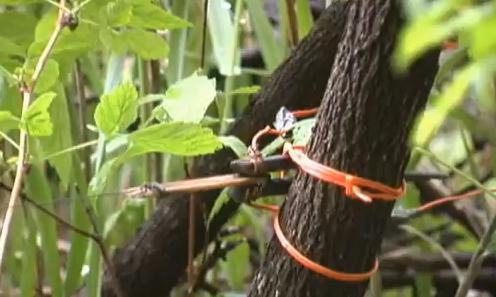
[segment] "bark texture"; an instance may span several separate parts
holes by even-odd
[[[232,128],[230,134],[239,137],[246,144],[255,133],[273,120],[277,111],[282,105],[292,109],[314,107],[318,105],[323,95],[344,26],[348,5],[347,0],[336,0],[329,8],[324,11],[311,32],[298,46],[289,57],[274,73]],[[112,261],[121,287],[128,297],[137,296],[167,296],[172,288],[177,285],[184,273],[187,265],[188,199],[183,195],[173,195],[163,198],[152,217],[126,246],[116,251]],[[196,252],[200,251],[207,240],[213,239],[221,227],[236,211],[238,204],[232,201],[228,202],[212,221],[207,235],[202,213],[208,213],[220,191],[211,191],[197,195],[197,201],[201,201],[196,222]],[[196,158],[190,171],[190,176],[205,176],[225,173],[229,171],[229,163],[235,156],[228,150],[221,150],[212,155]],[[106,273],[102,290],[102,296],[115,296],[110,281],[109,275]]]
[[[346,25],[317,119],[317,123],[307,151],[310,158],[343,171],[396,187],[401,184],[408,155],[407,139],[415,116],[425,104],[437,68],[438,52],[431,52],[420,59],[411,69],[409,73],[399,76],[391,71],[391,55],[401,23],[399,3],[393,0],[350,0],[351,4]],[[280,214],[281,227],[286,236],[301,252],[317,262],[337,270],[349,272],[367,272],[373,265],[393,203],[374,202],[370,205],[345,197],[342,189],[322,182],[300,171],[295,178]],[[277,239],[273,238],[264,261],[252,282],[249,296],[299,296],[363,296],[368,282],[346,283],[327,279],[301,267],[282,250]]]

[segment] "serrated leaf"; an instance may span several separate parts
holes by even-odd
[[[117,54],[121,54],[125,52],[127,49],[127,43],[125,35],[121,32],[117,32],[109,28],[102,27],[99,33],[99,36],[100,40],[104,46],[108,48],[112,51]]]
[[[143,59],[147,60],[154,59],[161,59],[167,57],[169,51],[169,47],[166,41],[161,37],[158,34],[140,29],[136,29],[124,32],[123,34],[130,49],[137,54]]]
[[[101,10],[101,16],[104,22],[109,26],[120,26],[128,24],[130,22],[132,15],[132,3],[128,0],[117,0],[107,3]]]
[[[132,6],[132,15],[130,25],[136,27],[146,29],[159,29],[163,30],[168,29],[175,29],[188,27],[193,25],[192,24],[183,19],[176,16],[166,11],[160,7],[154,4],[149,1],[140,1],[138,2],[134,2]]]
[[[48,110],[53,128],[54,126],[53,133],[47,137],[40,138],[40,142],[44,156],[59,152],[72,146],[72,136],[71,121],[68,104],[68,101],[66,97],[64,87],[62,83],[57,83],[53,89],[55,90],[57,95],[54,98]],[[61,188],[65,190],[69,184],[72,176],[73,165],[72,158],[73,154],[60,154],[62,155],[53,156],[48,159],[50,164],[56,171],[60,179]]]
[[[198,124],[174,122],[172,123],[164,123],[150,126],[135,132],[129,135],[130,146],[124,154],[119,157],[120,162],[134,156],[141,155],[147,153],[154,152],[167,153],[184,156],[192,156],[212,153],[223,146],[218,138],[214,135],[211,129],[202,127]]]
[[[127,82],[114,88],[110,93],[103,95],[99,104],[97,105],[94,116],[96,125],[107,137],[124,129],[136,120],[137,114],[137,101],[138,95],[135,88],[131,82]]]
[[[170,118],[175,121],[192,122],[197,123],[201,121],[208,107],[214,99],[216,94],[215,83],[215,79],[209,79],[205,76],[199,76],[195,73],[189,77],[177,82],[166,91],[165,98],[160,106],[159,106],[153,111],[156,118],[160,120],[165,120],[163,112],[164,110]]]
[[[230,148],[234,151],[238,158],[240,158],[244,156],[246,156],[248,149],[246,145],[238,138],[234,136],[220,136],[219,139],[224,145]]]
[[[41,95],[30,105],[26,113],[23,121],[25,125],[27,131],[30,136],[47,136],[51,135],[53,131],[53,127],[48,110],[49,107],[56,95],[57,94],[53,92],[49,92]]]

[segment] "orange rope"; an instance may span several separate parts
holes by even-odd
[[[441,205],[450,202],[458,201],[466,199],[475,197],[476,196],[485,193],[481,190],[474,190],[462,194],[449,196],[440,198],[437,199],[420,206],[414,209],[415,211],[420,212],[432,209]],[[496,192],[496,189],[492,189],[489,191]]]
[[[364,281],[370,278],[374,274],[376,273],[379,267],[379,261],[376,259],[373,267],[369,271],[360,273],[351,273],[334,270],[313,261],[304,255],[293,246],[284,234],[281,228],[278,217],[279,207],[274,205],[254,203],[250,205],[259,209],[271,211],[274,215],[273,225],[275,233],[281,245],[290,256],[301,265],[309,270],[328,278],[346,282],[355,282]]]
[[[340,171],[312,160],[305,154],[303,146],[295,146],[288,142],[284,144],[283,152],[289,156],[293,162],[297,164],[301,170],[314,177],[328,183],[343,187],[345,191],[345,196],[369,203],[376,199],[388,201],[393,201],[404,195],[406,188],[405,180],[400,187],[394,188],[381,183]],[[379,263],[376,258],[374,265],[369,271],[358,273],[350,273],[334,270],[316,263],[304,255],[293,246],[284,234],[279,223],[278,215],[279,207],[274,205],[260,204],[250,204],[254,207],[272,212],[274,216],[273,224],[276,236],[284,249],[294,260],[304,267],[316,273],[331,279],[347,282],[358,282],[368,280],[378,269]],[[438,199],[423,205],[413,210],[419,212],[428,210],[448,202],[470,198],[483,193],[480,189],[462,194],[450,196]],[[288,131],[281,131],[268,126],[256,133],[252,140],[251,147],[253,152],[258,152],[258,142],[261,137],[265,135],[283,135]],[[292,112],[295,117],[301,117],[310,116],[316,113],[318,109],[314,108],[309,110],[301,110]]]
[[[389,201],[396,200],[404,194],[406,187],[404,182],[399,188],[392,188],[381,183],[342,172],[312,160],[304,153],[302,147],[296,147],[289,143],[285,143],[284,150],[295,163],[304,171],[310,175],[325,182],[343,187],[345,190],[345,196],[352,198],[357,198],[364,202],[370,203],[374,199],[379,199]],[[361,188],[365,188],[375,191],[373,192],[364,190]]]

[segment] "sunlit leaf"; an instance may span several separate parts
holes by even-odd
[[[178,155],[187,156],[191,156],[211,153],[221,148],[222,144],[209,128],[204,128],[197,124],[176,122],[153,125],[139,130],[129,135],[130,146],[126,152],[120,158],[128,159],[133,156],[154,152],[168,153]]]
[[[53,131],[53,127],[48,110],[49,107],[56,95],[57,94],[53,92],[49,92],[41,95],[30,105],[27,111],[23,120],[25,123],[25,127],[27,131],[30,136],[47,136],[51,135]]]
[[[177,82],[167,90],[162,104],[155,109],[154,113],[159,120],[166,120],[168,117],[164,117],[163,110],[173,121],[191,122],[198,123],[203,117],[208,107],[214,99],[216,94],[215,83],[215,79],[209,79],[205,76],[199,76],[195,73],[189,77]],[[162,112],[162,116],[160,116],[161,110]]]
[[[95,122],[97,126],[107,137],[124,129],[136,120],[137,114],[137,101],[138,95],[135,88],[131,82],[127,82],[114,88],[110,93],[103,95],[100,102],[96,108],[95,113]]]
[[[154,4],[150,1],[134,1],[132,7],[132,15],[130,23],[131,26],[147,29],[171,29],[184,28],[190,26],[192,24],[166,11],[162,8]]]
[[[160,36],[158,34],[140,29],[135,29],[124,32],[123,35],[130,49],[140,56],[141,58],[146,60],[153,59],[159,59],[167,57],[169,51],[169,47],[166,41]]]
[[[442,90],[442,93],[431,100],[430,107],[426,109],[414,133],[413,140],[415,145],[423,147],[426,145],[437,131],[445,119],[454,108],[460,104],[469,86],[474,74],[478,71],[478,64],[470,64],[455,74],[453,81],[448,86]]]

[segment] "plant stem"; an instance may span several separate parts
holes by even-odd
[[[28,135],[26,129],[21,129],[19,136],[19,147],[16,173],[12,190],[10,195],[9,202],[3,222],[3,226],[0,236],[0,269],[1,271],[9,231],[15,208],[20,196],[24,176],[28,146]],[[50,54],[54,47],[57,40],[66,24],[64,20],[65,14],[63,7],[65,7],[65,0],[60,0],[59,12],[57,22],[55,28],[50,37],[47,44],[37,62],[34,73],[31,78],[31,84],[29,87],[24,82],[21,90],[23,99],[21,114],[21,119],[27,111],[32,100],[33,91],[43,69],[46,64]]]

